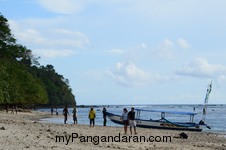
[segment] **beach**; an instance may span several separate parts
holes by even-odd
[[[106,127],[100,126],[90,127],[87,125],[61,124],[45,123],[38,121],[43,118],[56,117],[49,114],[50,113],[36,111],[26,112],[20,112],[16,115],[10,112],[0,111],[0,149],[8,150],[17,149],[60,149],[58,150],[66,149],[87,150],[92,149],[96,150],[102,149],[106,150],[121,149],[129,150],[134,149],[150,150],[155,149],[172,149],[176,150],[183,149],[188,149],[192,150],[197,149],[210,150],[215,149],[222,150],[226,149],[226,140],[225,135],[219,133],[197,132],[181,131],[163,130],[151,129],[137,128],[138,135],[130,135],[129,131],[126,136],[124,133],[123,127]],[[188,135],[187,139],[179,137],[178,135],[183,132]]]

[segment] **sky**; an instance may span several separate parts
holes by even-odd
[[[52,64],[57,72],[69,80],[78,105],[87,105],[134,104],[203,104],[205,97],[207,86],[212,80],[213,86],[209,99],[209,104],[226,104],[226,24],[226,0],[220,0],[211,1],[201,0],[85,0],[0,0],[0,12],[8,19],[11,30],[18,43],[23,45],[32,50],[35,56],[40,56],[39,62],[43,65]]]

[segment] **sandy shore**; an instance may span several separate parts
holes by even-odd
[[[177,150],[184,149],[191,149],[189,150],[198,149],[209,150],[216,149],[221,150],[226,149],[226,140],[225,135],[210,133],[204,133],[183,131],[188,135],[188,139],[174,138],[174,137],[179,135],[182,131],[159,130],[138,128],[138,134],[133,136],[129,137],[131,135],[123,135],[123,127],[106,127],[98,126],[90,128],[89,126],[83,125],[79,125],[67,124],[69,125],[58,124],[42,123],[38,121],[40,118],[51,117],[51,115],[42,112],[38,112],[24,113],[20,112],[16,115],[8,114],[0,110],[0,149],[9,150],[16,149],[14,150],[23,149],[60,149],[58,150],[67,149],[83,150],[90,149],[98,150],[100,149],[107,150],[120,149],[131,150],[140,149],[144,150],[161,149],[173,149]],[[156,137],[156,141],[152,142],[147,142],[147,141],[151,135],[150,141],[155,139]],[[73,136],[73,143],[71,136]],[[111,142],[113,138],[115,141]],[[110,140],[108,143],[108,139]]]

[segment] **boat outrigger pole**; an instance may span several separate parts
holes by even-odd
[[[209,96],[210,92],[211,94],[212,86],[212,80],[211,82],[208,86],[206,95],[204,103],[203,112],[202,121],[205,122],[206,115],[207,107]]]

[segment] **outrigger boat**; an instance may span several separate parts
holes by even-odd
[[[136,111],[136,119],[135,117],[136,125],[137,127],[148,128],[164,129],[175,130],[181,130],[198,131],[202,131],[203,128],[211,128],[206,124],[205,123],[206,110],[207,108],[208,98],[211,91],[212,85],[212,81],[211,84],[208,85],[206,96],[203,109],[203,115],[202,119],[199,123],[195,123],[194,120],[194,116],[198,114],[194,112],[183,112],[164,110],[151,110],[139,109],[135,108],[134,110]],[[188,122],[175,122],[167,120],[165,117],[166,114],[185,115],[191,116],[190,117],[190,121]],[[155,120],[151,119],[149,120],[140,118],[141,114],[141,112],[150,112],[159,113],[161,114],[161,118],[159,120]],[[115,123],[123,125],[122,119],[122,116],[108,112],[107,111],[107,115],[110,120]]]

